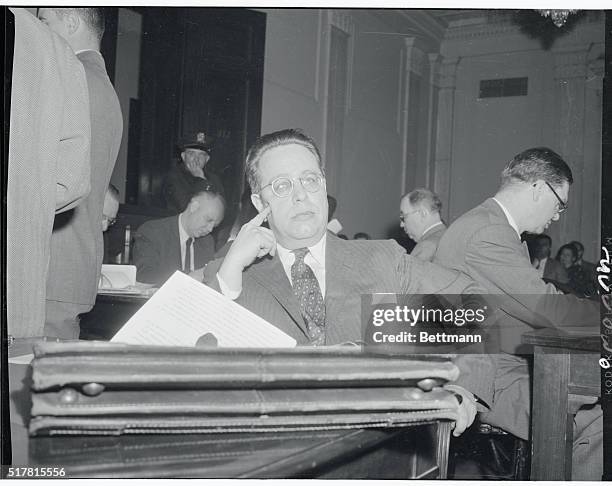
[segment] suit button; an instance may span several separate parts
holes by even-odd
[[[92,396],[96,396],[103,392],[105,388],[105,386],[101,384],[97,383],[88,383],[88,384],[83,385],[82,390],[85,395]]]
[[[416,385],[422,390],[427,392],[432,390],[437,384],[436,380],[429,378],[421,380]]]
[[[73,403],[77,401],[78,399],[78,394],[75,389],[69,388],[65,388],[67,389],[63,389],[60,393],[59,399],[60,403],[67,404]]]

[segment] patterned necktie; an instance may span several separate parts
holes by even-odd
[[[183,272],[189,274],[191,271],[191,249],[193,242],[193,237],[192,239],[191,237],[186,240],[185,245],[185,257],[184,261],[185,261]]]
[[[293,286],[293,291],[300,305],[300,309],[307,326],[307,331],[312,345],[319,346],[325,344],[325,309],[323,297],[317,280],[312,270],[304,261],[304,259],[309,250],[306,247],[292,251],[295,255],[295,261],[291,268],[291,274]]]

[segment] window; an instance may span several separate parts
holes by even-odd
[[[486,98],[521,96],[526,96],[528,93],[528,77],[522,77],[518,78],[508,78],[500,79],[480,80],[479,99]]]

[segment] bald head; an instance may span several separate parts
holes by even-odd
[[[208,191],[201,191],[192,196],[188,205],[181,215],[181,224],[183,228],[190,237],[197,238],[203,237],[211,233],[222,221],[224,217],[225,205],[224,198],[219,194]]]

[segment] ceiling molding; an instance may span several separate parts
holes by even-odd
[[[388,34],[402,35],[415,37],[419,37],[429,42],[439,45],[445,35],[446,27],[443,22],[437,19],[432,13],[434,11],[420,10],[408,10],[387,9],[383,10],[373,10],[368,12],[382,22],[388,25],[391,30]]]

